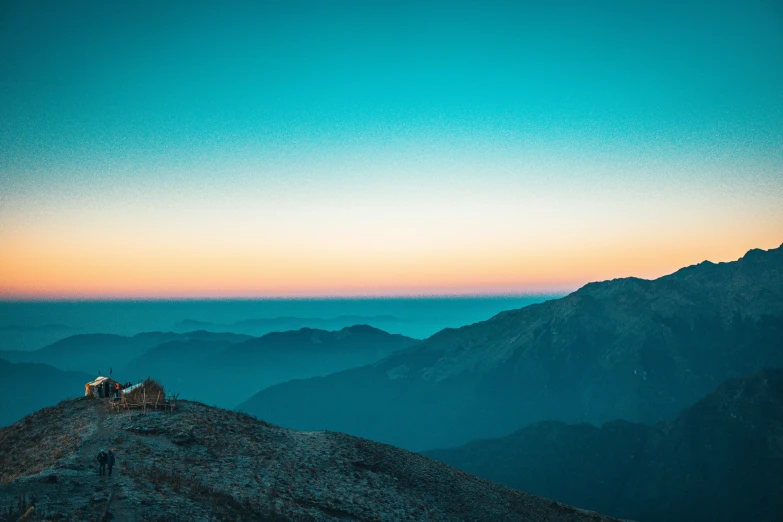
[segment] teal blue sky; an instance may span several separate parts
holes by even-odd
[[[732,258],[751,246],[770,247],[780,243],[783,225],[783,4],[777,1],[699,2],[1,2],[0,13],[0,235],[11,255],[0,284],[5,295],[74,293],[82,284],[100,294],[146,288],[144,295],[237,292],[214,274],[223,271],[278,273],[292,258],[326,256],[329,270],[297,277],[312,286],[276,286],[259,275],[252,286],[257,294],[336,293],[487,291],[570,288],[585,279],[633,272],[648,276],[703,257]],[[40,255],[44,250],[65,266],[83,265],[85,256],[109,265],[124,247],[147,259],[164,246],[166,261],[150,265],[124,287],[104,287],[76,268],[48,280]],[[195,256],[204,267],[192,280],[214,279],[214,284],[156,291],[169,263]],[[478,253],[432,288],[423,283],[429,272],[414,268],[453,259],[464,249]],[[568,253],[590,258],[591,273],[561,266],[562,277],[540,275],[545,260]],[[240,268],[209,253],[246,254],[256,261]],[[654,264],[637,263],[643,254],[617,257],[624,247],[659,253]],[[413,259],[403,271],[390,268],[380,259]],[[479,276],[483,269],[506,275],[498,280]],[[364,273],[360,281],[335,274]],[[263,264],[270,250],[279,264]]]

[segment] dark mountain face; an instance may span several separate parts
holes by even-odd
[[[731,381],[672,421],[657,426],[648,440],[638,468],[627,478],[617,513],[643,512],[646,520],[669,520],[671,515],[680,520],[778,520],[783,510],[783,375],[783,369],[774,369],[746,378]],[[710,505],[709,515],[699,507]]]
[[[315,432],[299,433],[273,426],[246,415],[185,401],[179,402],[172,412],[151,411],[145,415],[112,414],[98,399],[82,398],[42,410],[7,428],[0,429],[0,506],[11,509],[7,519],[17,520],[28,507],[18,508],[20,501],[34,499],[35,511],[24,520],[196,520],[347,521],[383,520],[573,522],[609,522],[609,518],[538,497],[481,479],[415,453],[338,433]],[[116,458],[112,476],[100,477],[95,458],[101,450],[112,450]]]
[[[93,378],[87,374],[79,372],[64,372],[50,366],[41,364],[23,363],[12,364],[0,358],[0,426],[6,426],[39,409],[55,404],[63,399],[77,397],[83,394],[84,385]]]
[[[652,281],[631,278],[589,284],[567,297],[502,313],[489,320],[457,329],[443,330],[414,347],[392,355],[374,365],[316,379],[287,383],[266,389],[239,407],[257,416],[285,426],[300,429],[333,429],[414,449],[454,446],[474,439],[504,435],[543,419],[600,424],[617,418],[634,422],[653,423],[672,416],[701,398],[726,379],[783,364],[783,247],[768,251],[751,251],[739,261],[719,264],[703,263]]]
[[[457,448],[422,452],[426,456],[496,482],[551,498],[566,501],[574,505],[609,512],[616,511],[616,502],[622,493],[623,479],[629,476],[638,464],[638,459],[652,430],[649,426],[621,421],[606,423],[600,428],[585,423],[572,425],[551,421],[546,421],[529,426],[506,437],[475,441]]]
[[[494,481],[550,498],[624,518],[645,521],[687,520],[691,521],[778,520],[783,508],[783,384],[783,369],[771,369],[749,377],[730,381],[671,421],[663,422],[653,427],[623,422],[608,423],[601,427],[545,422],[533,425],[501,439],[477,441],[459,448],[424,452],[427,456]]]

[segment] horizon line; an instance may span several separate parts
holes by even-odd
[[[42,297],[36,296],[13,298],[0,298],[0,303],[6,304],[21,303],[44,302],[160,302],[209,301],[290,301],[347,300],[439,299],[470,298],[505,298],[548,297],[564,296],[576,290],[559,289],[546,292],[504,292],[500,293],[484,292],[443,293],[421,294],[382,294],[378,295],[368,294],[344,295],[335,294],[331,295],[273,296],[151,296],[137,297],[129,296],[53,297]]]

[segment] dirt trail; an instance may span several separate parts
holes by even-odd
[[[127,501],[128,497],[126,492],[133,489],[132,479],[124,472],[122,463],[124,448],[123,439],[117,436],[116,426],[127,422],[128,417],[120,414],[110,414],[105,407],[98,407],[95,411],[96,416],[94,429],[77,451],[72,455],[73,467],[82,471],[76,479],[74,491],[79,490],[82,496],[87,489],[92,496],[92,502],[100,520],[111,497],[111,503],[108,510],[116,520],[136,520],[134,506]],[[100,476],[97,456],[101,450],[107,451],[111,449],[115,453],[116,460],[111,476]],[[108,465],[105,472],[108,474]]]
[[[97,456],[101,450],[108,451],[111,447],[106,435],[106,423],[108,414],[105,409],[99,408],[97,411],[96,428],[92,435],[88,438],[76,454],[76,459],[85,466],[84,481],[85,485],[95,493],[95,497],[105,496],[108,502],[112,487],[116,487],[117,475],[115,470],[112,477],[104,476],[99,476],[99,466],[97,460]]]
[[[89,448],[93,452],[83,455],[87,463],[91,457],[95,468],[96,487],[102,487],[108,501],[113,489],[114,493],[110,504],[109,511],[117,520],[139,520],[139,500],[134,494],[139,485],[128,466],[130,453],[134,451],[132,445],[135,441],[135,437],[129,436],[123,429],[144,416],[139,413],[135,414],[113,413],[102,411],[97,431]],[[116,461],[111,477],[98,477],[96,455],[102,449],[107,451],[110,449],[114,452]],[[165,501],[163,495],[158,494],[158,501]],[[85,451],[89,446],[85,445]]]

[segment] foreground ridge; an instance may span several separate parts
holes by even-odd
[[[38,412],[0,432],[0,507],[15,506],[21,510],[19,499],[35,498],[35,510],[27,520],[79,519],[158,520],[446,520],[604,521],[612,519],[502,486],[398,448],[334,432],[293,432],[242,414],[183,400],[173,413],[155,412],[144,415],[110,414],[101,400],[81,397]],[[96,457],[101,450],[114,450],[117,461],[112,477],[98,477]]]

